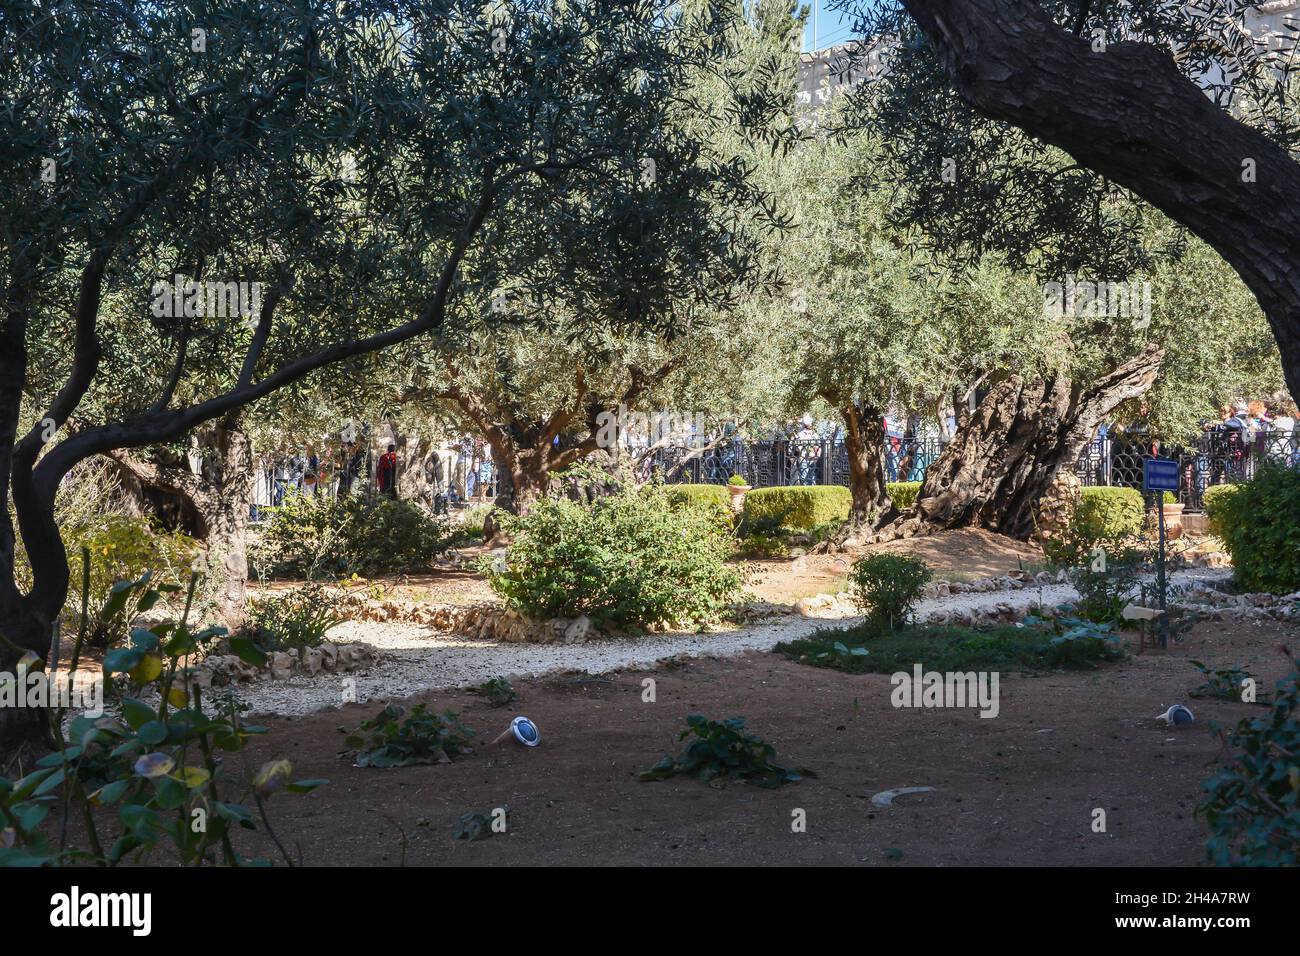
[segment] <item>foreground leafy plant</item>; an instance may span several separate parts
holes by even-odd
[[[679,734],[679,741],[694,735],[695,739],[688,743],[680,757],[666,756],[638,777],[643,782],[662,780],[677,775],[695,776],[707,783],[721,777],[734,777],[765,788],[771,788],[817,775],[805,768],[797,772],[772,763],[775,749],[759,737],[745,733],[745,719],[737,716],[723,721],[711,721],[700,715],[692,715],[687,718],[688,727]]]
[[[1214,729],[1229,753],[1225,767],[1202,785],[1208,796],[1196,811],[1206,819],[1212,834],[1206,845],[1208,860],[1216,865],[1289,866],[1300,864],[1300,659],[1292,659],[1293,671],[1277,684],[1269,716],[1242,719],[1229,734],[1216,725]]]
[[[266,728],[243,723],[235,700],[226,700],[214,715],[205,711],[200,689],[182,662],[226,634],[222,627],[192,632],[187,625],[197,578],[192,575],[182,618],[130,631],[130,645],[109,652],[102,663],[105,681],[116,676],[128,693],[120,702],[120,716],[75,716],[65,738],[61,711],[51,715],[59,749],[37,761],[36,770],[16,781],[0,778],[0,865],[24,866],[86,862],[104,865],[145,861],[160,844],[170,844],[177,862],[187,866],[219,861],[230,866],[246,862],[235,850],[231,837],[234,827],[257,831],[254,813],[288,865],[295,863],[271,828],[265,804],[276,791],[307,792],[326,782],[321,780],[291,781],[292,765],[284,758],[266,762],[250,781],[235,780],[217,753],[242,751],[250,738],[267,733]],[[57,800],[66,816],[78,807],[90,849],[68,848],[65,826],[57,846],[39,830]],[[128,606],[153,606],[166,588],[150,589],[147,576],[114,588],[112,602],[118,615]],[[118,837],[105,850],[94,808],[117,807]],[[146,703],[140,696],[146,691],[157,696],[157,703]],[[79,637],[73,660],[75,665],[82,643]]]
[[[361,723],[357,732],[347,736],[346,743],[350,749],[344,755],[354,757],[356,767],[391,768],[422,764],[448,763],[455,757],[472,752],[468,745],[475,731],[459,722],[457,712],[446,710],[440,715],[430,712],[423,703],[412,708],[408,717],[405,707],[391,703],[377,716]]]

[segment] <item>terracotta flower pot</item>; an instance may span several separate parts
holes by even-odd
[[[1164,503],[1162,508],[1167,538],[1171,540],[1181,538],[1184,532],[1182,517],[1185,505],[1181,503]]]
[[[729,484],[725,486],[731,497],[731,506],[733,511],[738,513],[742,511],[745,494],[750,490],[752,490],[752,486],[746,485],[733,485]]]

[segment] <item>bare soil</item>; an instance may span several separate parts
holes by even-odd
[[[522,700],[502,709],[464,692],[412,698],[456,711],[487,740],[521,712],[534,720],[543,734],[540,747],[483,748],[451,764],[387,770],[359,769],[339,757],[343,734],[380,709],[378,703],[270,722],[271,734],[249,749],[248,765],[282,754],[292,760],[296,778],[328,778],[331,783],[308,795],[278,795],[270,805],[279,836],[310,865],[803,864],[926,865],[1193,865],[1202,862],[1205,827],[1192,813],[1221,749],[1209,721],[1227,724],[1263,709],[1236,702],[1188,698],[1199,679],[1189,658],[1217,666],[1244,665],[1267,689],[1288,670],[1276,647],[1288,637],[1277,623],[1201,623],[1179,646],[1090,671],[1002,676],[1000,716],[982,720],[974,710],[898,710],[890,707],[890,679],[801,666],[774,654],[695,660],[596,678],[575,674],[516,684]],[[777,763],[816,770],[817,776],[770,791],[735,782],[711,787],[689,777],[642,784],[636,773],[680,747],[675,738],[693,712],[719,719],[744,714],[750,729],[777,747]],[[456,841],[451,833],[462,813],[510,807],[508,832],[477,842]],[[1152,718],[1177,701],[1189,704],[1197,718],[1190,728],[1170,729]],[[886,788],[932,786],[935,792],[900,797],[892,808],[876,808],[869,798]],[[1106,833],[1092,832],[1094,808],[1106,810]],[[644,678],[656,681],[656,703],[642,702]],[[807,832],[792,832],[792,813],[806,811]],[[245,852],[272,855],[250,840]]]
[[[796,559],[771,559],[745,562],[753,568],[748,589],[756,598],[775,603],[795,603],[799,598],[821,593],[834,593],[842,589],[852,562],[864,554],[885,552],[915,555],[923,559],[932,569],[936,578],[959,580],[1002,575],[1019,568],[1041,568],[1044,560],[1041,550],[1030,544],[980,529],[960,529],[918,538],[906,539],[871,545],[837,554],[809,554]]]

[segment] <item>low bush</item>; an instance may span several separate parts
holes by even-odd
[[[1076,606],[1080,617],[1099,623],[1120,623],[1122,610],[1138,592],[1141,570],[1151,558],[1148,550],[1135,543],[1144,518],[1142,494],[1131,488],[1097,487],[1082,489],[1082,495],[1062,532],[1043,541],[1044,554],[1052,566],[1065,569],[1080,596]]]
[[[849,488],[833,485],[819,486],[799,486],[760,488],[749,492],[745,495],[744,512],[747,523],[758,524],[767,521],[776,522],[782,527],[799,531],[807,531],[820,526],[848,520],[852,501]]]
[[[1300,864],[1300,740],[1300,659],[1295,659],[1293,672],[1277,684],[1269,716],[1242,718],[1230,734],[1214,727],[1224,744],[1227,758],[1224,768],[1202,785],[1207,794],[1196,813],[1205,818],[1212,834],[1206,845],[1208,860],[1217,865],[1290,866]]]
[[[266,650],[285,650],[318,646],[325,641],[328,630],[343,621],[336,613],[337,602],[320,584],[310,583],[282,594],[262,597],[252,602],[251,615],[257,644]]]
[[[724,486],[713,484],[674,484],[664,486],[667,501],[675,508],[690,506],[701,506],[717,510],[726,515],[731,515],[730,495]]]
[[[789,548],[780,537],[755,533],[746,535],[738,539],[735,546],[736,556],[753,559],[780,558],[790,555]]]
[[[495,676],[471,689],[471,693],[481,696],[493,706],[499,707],[508,705],[518,699],[518,694],[509,680],[503,676]]]
[[[147,571],[155,588],[161,585],[178,588],[188,578],[194,559],[203,551],[200,543],[182,533],[164,531],[149,519],[106,514],[81,525],[61,528],[71,573],[64,615],[65,626],[76,620],[82,605],[83,555],[90,554],[89,590],[86,596],[88,606],[93,609],[104,607],[116,582],[139,580]],[[121,613],[91,621],[89,644],[101,647],[116,646],[126,638],[134,613]]]
[[[733,549],[729,523],[709,508],[672,508],[662,485],[604,497],[589,506],[562,499],[543,499],[525,516],[503,516],[502,527],[512,538],[504,563],[485,559],[480,567],[493,590],[524,615],[536,619],[585,615],[600,624],[637,628],[653,624],[700,623],[718,617],[741,586],[738,572],[724,563]]]
[[[886,484],[886,491],[894,507],[900,510],[904,510],[912,506],[916,501],[921,485],[920,481],[908,481],[906,482],[890,482]]]
[[[1200,698],[1213,698],[1236,701],[1241,701],[1245,692],[1243,688],[1252,678],[1248,671],[1240,665],[1218,669],[1214,669],[1200,661],[1192,659],[1190,662],[1204,680],[1190,691],[1188,696]]]
[[[745,719],[737,716],[723,721],[709,720],[699,714],[687,717],[688,727],[679,734],[679,742],[693,736],[680,757],[665,756],[656,765],[640,774],[641,782],[662,780],[678,775],[693,776],[707,783],[719,778],[735,778],[751,784],[771,788],[799,780],[804,776],[817,776],[809,770],[796,771],[774,764],[775,749],[757,736],[745,733]]]
[[[1202,495],[1203,506],[1210,532],[1218,537],[1223,538],[1223,529],[1221,523],[1221,519],[1230,498],[1240,487],[1236,482],[1210,486],[1205,488]]]
[[[1082,487],[1080,500],[1075,510],[1076,518],[1093,528],[1100,539],[1119,540],[1139,534],[1142,529],[1145,510],[1142,493],[1134,488],[1106,486]]]
[[[1118,638],[1109,627],[1069,618],[1053,623],[1032,620],[1024,626],[1004,625],[984,630],[953,626],[921,626],[883,636],[868,624],[846,629],[823,629],[806,638],[777,645],[776,651],[800,663],[855,673],[883,673],[910,672],[916,663],[933,671],[1027,670],[1094,667],[1098,661],[1118,660],[1124,655]]]
[[[866,556],[855,561],[849,573],[849,592],[854,603],[866,613],[869,626],[879,630],[893,630],[904,623],[920,597],[922,589],[931,577],[931,571],[921,559],[908,555],[881,553]]]
[[[486,504],[481,504],[468,507],[461,513],[460,528],[461,535],[470,539],[482,539],[484,535],[484,530],[487,517],[494,509],[496,505]]]
[[[1250,481],[1236,486],[1235,492],[1221,495],[1215,502],[1215,524],[1233,562],[1235,581],[1243,591],[1284,594],[1300,590],[1300,471],[1273,465],[1262,466]]]
[[[402,572],[427,568],[435,555],[451,544],[454,536],[448,520],[435,516],[414,502],[381,496],[372,502],[360,497],[347,496],[340,498],[293,496],[272,513],[250,553],[250,560],[259,575],[275,578],[317,578]]]
[[[357,767],[391,768],[422,764],[446,763],[463,754],[470,753],[469,740],[476,732],[459,722],[458,713],[448,710],[439,715],[428,710],[424,704],[417,705],[408,712],[400,705],[390,704],[377,716],[361,723],[357,732],[346,736],[347,751],[343,754],[354,758]]]

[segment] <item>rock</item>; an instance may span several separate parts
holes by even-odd
[[[233,661],[230,668],[230,675],[232,680],[245,681],[255,680],[261,673],[258,668],[248,663],[237,657],[233,657]]]
[[[592,630],[592,623],[586,615],[581,615],[570,623],[564,631],[564,643],[572,644],[585,642],[589,637]]]
[[[268,667],[270,675],[273,679],[281,680],[289,678],[292,674],[294,661],[292,656],[288,653],[276,651],[270,654],[268,660]]]
[[[324,654],[320,648],[305,648],[301,658],[301,665],[303,670],[310,676],[316,676],[321,673],[324,667]]]
[[[833,606],[835,599],[833,595],[825,594],[820,594],[802,598],[796,603],[799,610],[806,615],[810,615],[816,612],[829,609]]]

